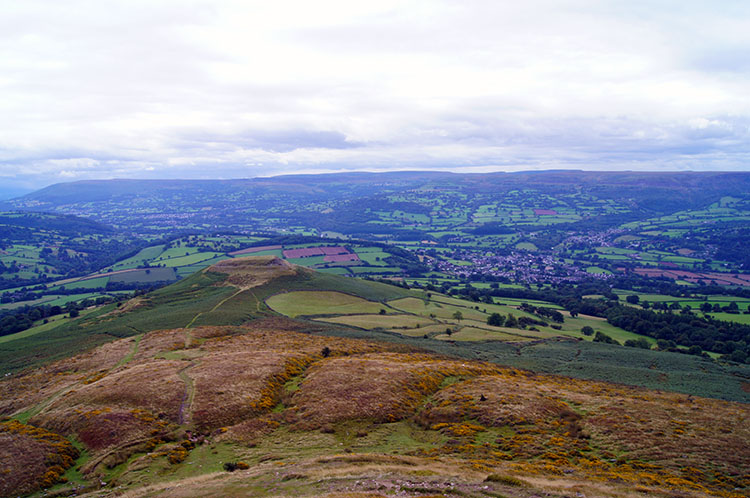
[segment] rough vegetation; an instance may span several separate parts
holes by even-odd
[[[274,316],[239,325],[181,326],[123,338],[86,353],[0,380],[0,415],[8,417],[0,426],[0,495],[17,495],[48,487],[63,494],[142,496],[394,496],[598,496],[741,497],[750,493],[750,411],[747,404],[532,372],[495,364],[426,352],[413,346],[320,334],[324,325]],[[63,484],[66,469],[78,482]]]

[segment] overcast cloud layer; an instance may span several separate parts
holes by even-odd
[[[35,189],[54,182],[94,178],[226,178],[341,170],[440,169],[482,171],[536,169],[750,170],[750,3],[745,0],[688,1],[558,1],[327,1],[68,1],[0,0],[0,183]]]

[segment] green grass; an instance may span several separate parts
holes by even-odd
[[[370,267],[362,266],[351,266],[350,270],[357,274],[383,274],[400,273],[403,271],[397,267],[380,267],[374,266]]]
[[[27,338],[42,332],[47,331],[59,326],[64,323],[71,321],[71,320],[67,314],[60,314],[48,318],[48,323],[44,324],[42,320],[38,321],[36,325],[30,328],[17,333],[3,336],[0,336],[0,344],[20,339]],[[80,316],[84,316],[94,310],[83,310]]]
[[[197,247],[186,246],[184,247],[174,247],[167,249],[161,253],[159,257],[153,261],[157,263],[162,262],[168,259],[182,257],[191,255],[200,251]]]
[[[593,341],[593,336],[584,336],[580,331],[583,326],[591,326],[595,331],[600,331],[605,334],[622,343],[630,339],[634,340],[645,339],[652,345],[656,343],[655,339],[650,337],[641,335],[621,329],[610,324],[603,318],[584,315],[579,315],[572,319],[566,311],[565,316],[565,321],[560,332],[570,336],[590,341]]]
[[[320,268],[316,269],[316,271],[324,273],[332,274],[336,275],[347,276],[351,275],[351,274],[346,267],[339,267],[336,266],[328,268]]]
[[[516,249],[529,251],[533,252],[538,250],[538,248],[535,244],[528,242],[522,242],[515,245]]]
[[[354,250],[361,260],[366,262],[371,265],[376,266],[389,266],[384,260],[392,255],[384,251],[360,252],[358,248],[357,250]]]
[[[96,292],[92,293],[88,293],[56,296],[56,298],[52,300],[45,303],[50,306],[64,306],[72,302],[77,302],[82,301],[88,299],[96,298],[108,295]]]
[[[159,245],[151,246],[143,249],[133,256],[129,258],[120,261],[108,268],[108,269],[117,270],[135,268],[142,266],[147,262],[149,262],[160,256],[164,249],[165,245],[161,244]]]
[[[111,282],[132,283],[144,283],[176,280],[176,271],[172,268],[151,268],[149,269],[135,270],[124,273],[116,274],[109,277]]]
[[[407,314],[392,314],[388,315],[370,314],[356,314],[350,315],[315,319],[318,321],[347,325],[365,329],[373,329],[377,328],[390,329],[402,329],[407,328],[417,332],[423,327],[437,324],[434,320],[419,317]]]
[[[292,317],[303,315],[346,314],[356,314],[377,313],[383,308],[382,304],[366,300],[352,295],[331,291],[297,291],[276,295],[266,300],[266,304],[272,309],[284,315]]]
[[[56,299],[60,296],[57,295],[48,295],[32,300],[15,302],[13,303],[7,303],[0,305],[0,310],[10,310],[26,306],[33,306],[47,303]]]
[[[212,252],[197,252],[186,256],[174,257],[162,262],[157,261],[158,264],[163,264],[169,268],[194,265],[201,262],[211,260],[224,253]]]
[[[281,249],[273,249],[275,250],[270,250],[260,251],[249,254],[247,254],[248,256],[252,255],[253,256],[275,256],[281,258],[283,257]],[[239,255],[239,257],[245,256],[243,255]]]
[[[712,312],[707,314],[718,320],[733,322],[750,325],[750,314],[733,314],[721,312],[717,313]]]
[[[102,288],[106,287],[110,277],[106,276],[104,277],[100,277],[81,280],[56,286],[52,286],[48,288],[49,293],[59,289],[64,289],[68,290],[75,289],[85,289]]]
[[[436,336],[435,338],[439,340],[466,341],[527,341],[533,339],[529,337],[480,328],[472,327],[462,327],[460,330],[449,335],[445,333]]]
[[[575,340],[559,340],[523,343],[515,343],[499,341],[465,341],[449,342],[377,331],[337,329],[326,332],[332,335],[387,341],[420,348],[442,354],[492,362],[513,367],[589,380],[597,380],[735,401],[750,402],[750,394],[743,390],[743,380],[750,376],[750,365],[727,365],[689,355],[656,351]]]
[[[75,354],[112,340],[139,334],[152,330],[184,327],[198,314],[211,309],[234,292],[236,288],[211,285],[223,280],[222,275],[204,272],[153,292],[143,299],[141,307],[134,311],[117,314],[115,305],[107,305],[81,317],[61,324],[51,329],[41,331],[29,337],[23,337],[0,344],[0,372],[11,372]],[[65,296],[74,299],[82,296]]]

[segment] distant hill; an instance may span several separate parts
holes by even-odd
[[[24,211],[0,212],[0,289],[15,288],[45,283],[55,279],[77,276],[91,272],[114,262],[117,258],[142,245],[140,241],[124,233],[118,233],[109,225],[93,220],[66,214]]]
[[[739,497],[749,490],[746,443],[750,435],[747,404],[581,379],[613,369],[620,380],[630,375],[664,377],[664,387],[690,388],[699,376],[705,383],[730,384],[733,374],[711,362],[678,365],[684,356],[570,341],[572,357],[562,359],[581,371],[577,378],[537,373],[508,366],[514,361],[531,365],[539,358],[518,343],[487,341],[479,346],[284,317],[269,307],[271,298],[290,315],[316,312],[318,318],[345,313],[388,321],[396,315],[392,303],[427,299],[423,293],[390,285],[317,273],[269,255],[225,260],[182,281],[119,306],[109,305],[65,325],[0,345],[0,370],[7,373],[0,384],[0,496],[18,496],[44,489],[56,495],[101,496],[307,496],[384,498],[397,492],[403,496],[519,497],[571,495],[631,497],[634,491],[652,496]],[[492,351],[510,351],[506,367]]]
[[[108,234],[114,231],[112,227],[89,219],[68,215],[62,215],[50,213],[41,213],[17,211],[15,212],[0,212],[0,238],[9,241],[30,239],[42,232],[69,237],[82,236],[96,234]],[[22,233],[29,234],[25,237]]]
[[[0,203],[0,209],[41,210],[84,216],[120,226],[141,227],[151,224],[174,227],[209,226],[215,227],[268,226],[264,221],[269,217],[282,219],[279,228],[289,223],[299,223],[326,229],[351,228],[366,215],[366,207],[382,205],[384,196],[405,192],[456,192],[470,197],[501,197],[510,192],[529,190],[529,195],[553,195],[584,193],[597,199],[614,200],[628,207],[636,218],[709,204],[724,196],[745,195],[750,189],[750,173],[719,173],[697,172],[669,173],[562,171],[468,174],[433,172],[349,173],[317,175],[298,175],[232,180],[95,180],[56,184],[18,198]],[[331,207],[335,213],[325,217],[313,216],[325,209],[320,206]]]

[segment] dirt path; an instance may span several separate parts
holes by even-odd
[[[71,383],[57,391],[51,396],[40,402],[30,409],[17,415],[16,418],[23,423],[27,423],[28,420],[39,414],[61,397],[81,384],[84,381],[80,380]],[[113,367],[104,374],[107,375],[119,367],[131,361],[138,350],[140,341],[144,334],[135,336],[135,341],[130,351]]]
[[[215,311],[221,306],[229,300],[233,298],[239,294],[245,291],[245,289],[239,289],[239,290],[221,301],[215,305],[212,309],[207,312],[201,312],[195,315],[191,321],[184,328],[190,328],[195,322],[199,317],[205,313],[210,313]]]
[[[185,384],[185,392],[179,408],[177,423],[181,425],[190,423],[192,419],[192,408],[195,392],[194,381],[186,372],[198,364],[195,362],[189,362],[191,363],[178,372],[178,376]]]
[[[135,340],[130,352],[123,357],[114,368],[116,368],[124,365],[131,361],[137,353],[139,348],[139,344],[144,335],[143,333],[139,334],[140,335],[135,336]]]

